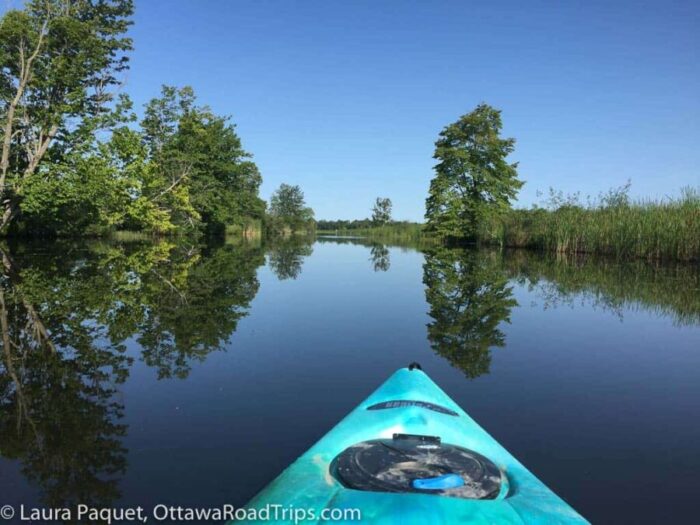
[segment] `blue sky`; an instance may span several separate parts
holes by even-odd
[[[433,144],[441,128],[483,101],[502,109],[505,133],[518,139],[512,159],[520,162],[520,175],[526,182],[518,200],[521,207],[543,199],[535,193],[551,187],[593,195],[631,179],[633,196],[677,195],[681,185],[700,185],[700,58],[700,2],[592,1],[539,2],[387,1],[136,0],[133,59],[124,88],[139,105],[158,93],[160,84],[190,85],[215,111],[231,115],[247,149],[253,153],[264,177],[262,194],[265,199],[282,182],[301,185],[318,218],[365,218],[376,195],[391,197],[397,219],[421,220],[433,164]]]

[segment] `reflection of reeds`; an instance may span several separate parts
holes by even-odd
[[[548,305],[555,306],[560,303],[574,304],[580,300],[617,312],[624,308],[639,308],[671,317],[677,325],[700,325],[700,267],[694,264],[664,264],[639,260],[622,262],[602,257],[566,255],[543,255],[521,250],[509,251],[503,260],[509,275],[522,283],[540,291]]]
[[[608,203],[586,206],[568,202],[554,209],[512,210],[503,217],[485,227],[482,239],[511,247],[522,247],[567,253],[598,253],[623,258],[690,260],[700,260],[700,192],[687,188],[681,198],[661,202],[651,201]]]

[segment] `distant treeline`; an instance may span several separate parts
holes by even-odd
[[[316,226],[317,230],[328,231],[340,230],[341,231],[364,230],[373,230],[384,227],[390,226],[397,229],[404,228],[409,228],[422,227],[422,224],[408,221],[392,221],[383,225],[379,225],[371,219],[367,219],[351,220],[316,220]]]
[[[340,220],[336,221],[317,221],[317,233],[322,234],[350,235],[370,237],[377,240],[396,240],[400,239],[409,240],[418,240],[426,238],[436,239],[435,237],[426,234],[424,225],[408,221],[393,221],[380,225],[370,220],[359,220],[349,221]]]

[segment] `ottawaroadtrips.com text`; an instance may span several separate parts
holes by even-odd
[[[290,521],[296,524],[306,521],[358,521],[362,520],[360,508],[336,508],[314,509],[277,504],[268,504],[259,508],[244,508],[226,504],[219,507],[205,508],[187,507],[158,504],[148,511],[140,506],[130,507],[98,508],[80,504],[73,508],[44,508],[22,505],[17,506],[7,505],[0,507],[0,521],[18,520],[34,523],[67,522],[88,522],[99,521],[107,524],[129,522],[167,521],[186,522],[246,520],[263,522]]]

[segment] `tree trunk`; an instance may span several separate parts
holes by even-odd
[[[29,57],[25,58],[24,42],[20,43],[19,68],[20,72],[16,91],[14,96],[8,105],[6,117],[3,127],[3,136],[2,149],[0,155],[0,199],[2,199],[2,217],[0,221],[0,233],[5,233],[9,225],[17,213],[18,208],[14,197],[7,192],[7,177],[10,165],[9,161],[10,157],[14,125],[15,113],[32,76],[32,67],[42,48],[48,25],[48,18],[43,24],[39,32],[36,46]]]
[[[6,194],[2,202],[2,215],[0,218],[0,234],[6,234],[9,227],[16,216],[18,211],[18,207],[15,201],[11,196]]]

